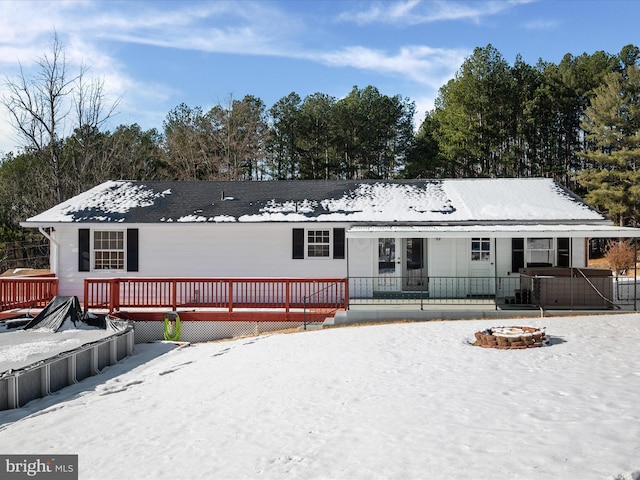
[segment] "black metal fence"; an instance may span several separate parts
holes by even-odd
[[[346,282],[343,280],[339,282],[333,282],[320,288],[312,293],[303,298],[304,310],[303,327],[306,331],[308,325],[314,325],[322,324],[327,317],[331,317],[340,309],[346,306],[345,302],[347,297]]]
[[[361,305],[412,305],[416,307],[425,308],[434,305],[495,305],[497,309],[507,306],[512,308],[533,306],[550,309],[615,309],[625,306],[635,309],[640,289],[633,280],[621,280],[611,276],[590,278],[582,275],[577,271],[571,276],[562,277],[518,275],[499,277],[425,277],[416,282],[414,277],[389,276],[381,277],[349,277],[349,303],[351,307]]]

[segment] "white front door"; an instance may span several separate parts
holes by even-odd
[[[494,239],[488,238],[472,238],[470,242],[469,285],[469,292],[473,295],[493,295],[495,291],[494,244]]]

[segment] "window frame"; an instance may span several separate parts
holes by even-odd
[[[122,272],[127,271],[127,235],[125,230],[121,229],[97,229],[91,231],[91,246],[90,250],[92,271],[98,271],[105,272],[113,271]],[[101,253],[110,255],[115,254],[115,258],[110,258],[98,260],[97,256]],[[99,249],[97,243],[98,241],[103,242],[107,242],[106,246],[102,245]],[[108,234],[109,238],[98,238],[96,237]],[[111,246],[111,242],[116,242],[115,246]],[[117,238],[110,238],[113,234]]]
[[[512,255],[512,273],[519,273],[519,267],[521,262],[522,264],[520,268],[553,267],[569,268],[572,263],[572,258],[573,239],[570,237],[513,237],[511,253]],[[536,252],[547,252],[546,257],[551,262],[532,262],[532,253]],[[532,243],[537,240],[549,240],[551,245],[547,248],[532,248]]]
[[[527,267],[552,267],[557,264],[556,251],[556,242],[554,237],[529,237],[526,241],[525,262]],[[546,255],[547,259],[551,262],[539,262],[532,261],[532,254],[537,252],[547,252]],[[548,248],[532,248],[532,241],[550,240],[550,244]]]
[[[305,258],[315,260],[319,259],[323,260],[332,258],[333,244],[332,228],[307,228],[305,231]],[[320,255],[316,254],[312,254],[312,249],[314,250],[319,249],[323,253]],[[326,243],[324,240],[326,235]],[[312,242],[312,236],[314,241]]]
[[[492,248],[491,244],[492,242],[490,237],[471,237],[470,252],[470,262],[490,262],[492,254]],[[478,244],[477,248],[473,247],[476,242]],[[477,258],[474,258],[474,254],[477,254]]]

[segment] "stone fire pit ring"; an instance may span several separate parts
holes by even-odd
[[[549,343],[545,331],[545,327],[509,326],[503,326],[501,327],[494,327],[475,333],[475,340],[474,345],[486,348],[509,349],[524,349],[528,348],[541,347]]]

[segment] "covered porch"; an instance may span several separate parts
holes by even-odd
[[[350,292],[350,305],[414,300],[422,305],[447,305],[453,303],[483,304],[488,301],[499,307],[525,305],[547,308],[579,309],[584,308],[611,309],[630,304],[636,308],[636,284],[614,278],[610,269],[589,268],[588,238],[633,239],[636,246],[639,229],[599,224],[594,225],[572,224],[501,224],[495,225],[356,226],[347,231]]]

